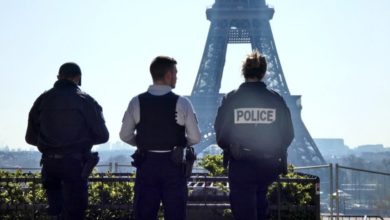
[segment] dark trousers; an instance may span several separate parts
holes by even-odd
[[[268,203],[266,197],[268,186],[277,179],[276,169],[273,164],[262,161],[254,162],[256,161],[243,161],[231,160],[229,164],[229,176],[230,200],[232,212],[235,220],[263,220],[267,219]]]
[[[49,205],[48,214],[53,216],[57,216],[61,215],[62,219],[71,220],[80,220],[85,218],[85,212],[88,202],[88,191],[87,180],[81,178],[81,174],[83,166],[83,161],[69,156],[61,159],[53,158],[48,158],[44,157],[42,163],[43,164],[42,171],[42,180],[43,186],[46,191]]]
[[[137,169],[135,185],[135,195],[134,204],[135,216],[137,220],[156,220],[161,201],[163,205],[164,215],[164,220],[184,220],[186,216],[187,186],[187,182],[184,173],[183,166],[178,165],[173,163],[171,159],[171,153],[152,153],[148,152],[145,159]]]

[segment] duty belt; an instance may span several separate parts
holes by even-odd
[[[172,152],[172,151],[175,146],[163,146],[165,147],[157,146],[159,147],[155,146],[139,146],[139,149],[141,149],[145,151],[145,152],[158,153],[167,153]],[[162,148],[164,149],[161,149]]]
[[[54,159],[61,159],[65,156],[64,155],[58,154],[48,154],[43,157]]]
[[[157,153],[168,153],[173,151],[171,150],[149,150],[146,152]]]
[[[257,156],[263,159],[274,159],[279,157],[273,154],[267,153],[262,153]],[[250,148],[240,145],[238,145],[242,148],[241,149],[247,152],[251,152],[254,151]]]

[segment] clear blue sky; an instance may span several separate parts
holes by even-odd
[[[111,133],[110,142],[117,141],[123,113],[131,97],[144,91],[151,82],[148,70],[150,61],[157,55],[163,54],[175,57],[178,61],[179,78],[176,93],[190,95],[197,72],[206,40],[209,24],[205,15],[205,8],[212,5],[213,0],[148,0],[140,1],[118,0],[55,1],[51,0],[0,0],[0,146],[7,144],[16,147],[27,147],[24,137],[29,109],[39,94],[53,86],[59,66],[66,61],[74,61],[80,65],[83,73],[83,89],[92,95],[103,106],[107,124]],[[275,14],[271,24],[279,55],[291,94],[302,95],[302,117],[313,138],[344,138],[347,145],[353,147],[364,144],[383,144],[390,147],[390,118],[389,114],[390,90],[390,68],[389,64],[390,38],[390,0],[268,0],[275,9]],[[239,72],[241,60],[250,50],[250,45],[229,45],[223,81],[222,93],[235,88],[242,79]]]

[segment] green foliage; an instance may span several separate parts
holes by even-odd
[[[89,187],[89,204],[91,208],[87,209],[86,214],[87,219],[122,219],[127,218],[131,215],[132,203],[134,194],[133,189],[134,183],[125,181],[126,182],[112,182],[108,183],[102,182],[90,182]],[[104,176],[107,177],[113,177],[110,173]],[[92,177],[98,177],[96,174]]]
[[[44,202],[46,201],[44,197],[39,197],[43,194],[43,190],[39,186],[34,190],[30,190],[32,187],[38,185],[31,182],[16,182],[12,181],[10,182],[0,182],[0,216],[4,219],[28,219],[37,214],[37,212],[32,209],[27,212],[25,211],[16,210],[17,206],[28,205],[32,205],[33,203],[42,201]],[[31,178],[39,180],[38,174],[26,174],[19,170],[15,171],[17,172],[12,173],[4,171],[0,171],[0,178],[16,179],[23,178]]]
[[[0,171],[0,180],[7,179],[11,181],[0,181],[0,213],[1,219],[9,220],[28,219],[47,219],[44,208],[47,203],[45,192],[40,183],[41,174],[25,174],[20,171],[13,173]],[[133,191],[134,182],[122,181],[118,177],[118,181],[110,182],[89,182],[89,207],[86,213],[87,219],[128,219],[131,214],[134,194]],[[276,204],[278,197],[278,188],[280,187],[280,195],[282,207],[289,207],[282,209],[282,219],[314,219],[314,212],[293,208],[298,206],[302,207],[314,204],[313,193],[315,191],[313,184],[294,183],[283,183],[279,186],[274,184],[269,189],[268,196],[271,207]],[[222,176],[226,175],[226,171],[223,167],[222,162],[222,156],[206,156],[199,164],[209,171],[212,176]],[[217,213],[225,218],[230,219],[232,214],[230,208]],[[224,183],[215,183],[214,185],[219,187],[219,190],[226,192],[230,191]],[[290,167],[290,172],[285,176],[288,178],[305,178],[292,172],[292,167]],[[117,178],[107,173],[104,178],[108,177]],[[277,215],[274,208],[272,213],[273,218]],[[22,178],[29,178],[28,181],[18,181]],[[162,219],[162,210],[159,211],[159,218]],[[92,177],[100,177],[96,173]]]
[[[227,171],[223,166],[223,156],[221,155],[207,155],[197,164],[209,171],[211,176],[225,176],[227,175]]]
[[[269,202],[271,213],[271,219],[277,219],[278,212],[277,211],[278,198],[280,195],[281,213],[281,219],[289,220],[298,219],[315,219],[316,214],[314,206],[320,204],[316,204],[315,197],[316,190],[314,184],[310,183],[306,183],[290,182],[292,183],[282,182],[279,186],[276,182],[270,186],[268,190],[267,197]],[[226,171],[223,167],[222,162],[223,160],[221,155],[212,156],[208,155],[198,164],[208,170],[212,176],[222,176],[226,174]],[[283,178],[292,179],[303,179],[307,177],[295,173],[292,165],[289,165],[288,172]],[[225,209],[223,215],[224,216],[231,217],[231,209]],[[228,191],[226,186],[221,185],[220,190],[225,192]],[[280,193],[278,196],[278,189]]]
[[[231,209],[225,209],[223,212],[223,216],[229,218],[231,218],[233,215]]]
[[[20,219],[32,219],[33,217],[37,219],[47,219],[44,209],[47,203],[46,194],[40,183],[41,174],[25,174],[20,171],[13,173],[4,171],[0,171],[0,180],[9,179],[12,181],[0,181],[0,213],[1,219],[17,220]],[[133,197],[134,196],[133,189],[134,182],[124,181],[117,181],[113,182],[89,182],[89,204],[90,208],[87,209],[86,214],[87,219],[128,219],[131,214]],[[28,181],[18,181],[22,178],[29,178]],[[109,173],[104,177],[112,177]],[[37,181],[31,181],[31,178],[35,179]],[[98,177],[95,173],[93,177]]]
[[[315,199],[316,189],[314,183],[283,182],[279,183],[274,183],[269,187],[267,195],[268,200],[270,204],[278,204],[278,197],[280,196],[281,211],[282,219],[290,220],[297,219],[316,219],[316,213],[315,206],[317,205]],[[293,171],[293,167],[294,166],[290,165],[288,170],[289,172],[283,178],[290,179],[304,179],[308,177],[303,176],[299,175]],[[277,209],[273,209],[271,212],[271,218],[277,218]],[[280,194],[278,196],[278,190]]]

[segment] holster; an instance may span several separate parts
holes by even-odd
[[[135,168],[139,168],[145,159],[146,155],[144,151],[139,149],[137,149],[131,156],[133,159],[132,163],[131,161],[132,166],[137,167]]]
[[[177,165],[183,165],[181,164],[185,163],[184,152],[184,148],[186,147],[176,146],[172,149],[171,156],[171,160]]]
[[[286,175],[288,172],[287,154],[287,152],[282,152],[280,159],[281,159],[280,168],[280,173],[284,175]]]
[[[90,152],[85,155],[84,160],[85,161],[84,166],[82,170],[81,176],[83,179],[87,179],[89,177],[93,170],[96,165],[98,164],[99,160],[98,152]]]
[[[185,174],[186,178],[187,178],[191,177],[193,165],[195,161],[197,158],[193,147],[187,147],[185,155]]]
[[[231,156],[230,155],[229,149],[227,148],[224,149],[222,155],[223,153],[223,166],[226,170],[228,168],[229,162]]]

